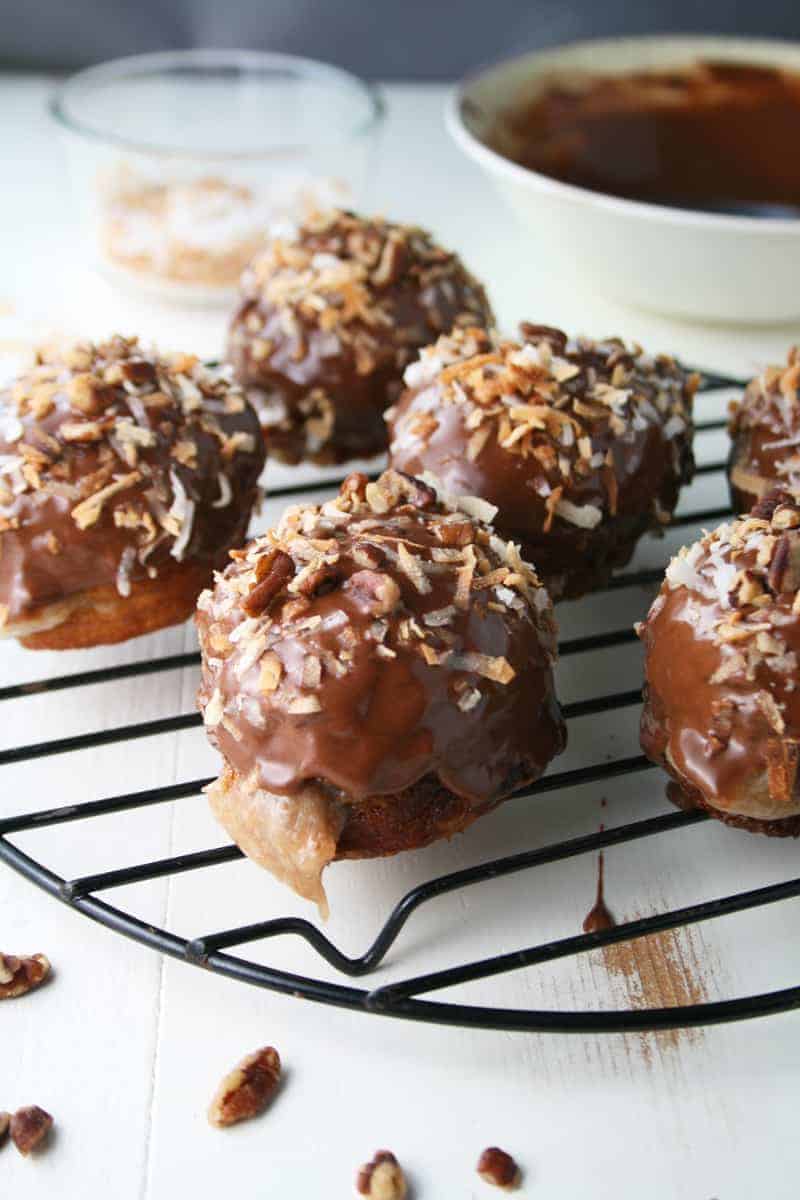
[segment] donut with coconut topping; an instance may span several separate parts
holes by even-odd
[[[227,369],[210,370],[189,354],[164,355],[141,349],[136,339],[116,336],[101,344],[79,343],[63,351],[39,352],[34,366],[0,394],[0,634],[18,637],[27,647],[61,649],[116,642],[181,621],[191,615],[198,595],[231,548],[242,544],[258,493],[257,480],[265,458],[257,418]]]
[[[800,347],[793,347],[789,352],[786,365],[782,367],[769,367],[749,383],[742,399],[731,406],[730,432],[732,443],[728,469],[732,503],[736,512],[745,513],[774,487],[800,489]]]
[[[208,791],[215,814],[242,849],[305,897],[325,906],[321,872],[334,858],[387,855],[454,834],[538,776],[564,745],[564,727],[554,692],[555,631],[550,600],[530,566],[475,513],[492,515],[483,501],[451,508],[424,482],[388,470],[373,484],[363,474],[350,475],[336,498],[322,505],[289,508],[276,528],[233,555],[234,561],[199,600],[197,620],[203,658],[203,681],[199,701],[208,733],[225,760],[224,772]]]
[[[800,649],[800,494],[776,489],[765,497],[749,515],[722,525],[671,560],[662,589],[638,631],[645,647],[645,698],[640,737],[645,753],[672,775],[671,795],[681,804],[701,807],[727,823],[773,835],[800,835],[800,692],[796,687]]]
[[[322,464],[369,457],[385,449],[387,438],[383,413],[400,395],[403,371],[417,351],[457,324],[490,325],[493,318],[484,290],[454,254],[439,247],[425,230],[336,210],[307,220],[296,230],[274,238],[242,277],[242,299],[230,326],[228,355],[259,413],[269,455],[293,464],[305,458]]]
[[[519,543],[555,599],[576,597],[608,581],[612,569],[628,563],[639,537],[648,529],[659,531],[670,520],[681,487],[692,477],[692,404],[697,382],[666,355],[653,357],[618,340],[570,339],[560,330],[525,323],[521,326],[522,342],[496,341],[479,329],[456,331],[425,350],[405,372],[406,392],[387,418],[390,425],[390,461],[398,470],[436,475],[451,494],[478,494],[497,507],[496,526],[501,535]]]

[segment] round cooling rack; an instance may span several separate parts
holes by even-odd
[[[412,889],[392,909],[371,946],[358,958],[346,955],[309,920],[293,917],[277,918],[192,938],[152,926],[98,896],[123,885],[199,870],[244,857],[238,847],[231,844],[66,880],[13,843],[16,834],[175,801],[198,794],[210,780],[197,778],[188,782],[0,819],[0,859],[37,886],[94,921],[168,955],[246,983],[314,1001],[380,1015],[466,1027],[534,1032],[619,1033],[685,1028],[768,1015],[800,1007],[800,986],[727,1000],[661,1008],[643,1008],[608,1011],[559,1011],[501,1008],[421,999],[439,990],[562,959],[669,930],[800,897],[800,877],[623,923],[610,929],[581,934],[469,962],[372,989],[350,986],[272,968],[227,952],[229,948],[286,936],[300,937],[345,978],[365,977],[382,964],[405,924],[421,906],[437,897],[490,880],[626,843],[679,831],[708,819],[702,811],[676,811],[487,862],[432,879]],[[0,767],[47,756],[179,731],[201,724],[200,714],[190,713],[0,750]],[[198,653],[186,653],[0,688],[0,701],[7,703],[38,693],[59,691],[198,665]],[[546,775],[518,795],[533,796],[656,769],[642,754]],[[563,706],[566,720],[633,706],[642,699],[639,689],[591,697]],[[559,648],[561,658],[634,642],[633,629],[624,628],[562,641]],[[731,513],[727,504],[678,516],[672,526],[709,526]],[[660,583],[663,569],[621,572],[606,590]],[[701,394],[744,385],[739,380],[702,372]],[[270,498],[290,497],[321,488],[319,482],[271,490]],[[701,462],[696,474],[724,474],[724,461]],[[696,422],[698,432],[724,429],[723,419]],[[335,489],[340,481],[325,481],[325,488]]]

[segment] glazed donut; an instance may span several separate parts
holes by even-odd
[[[407,389],[397,407],[386,415],[390,425],[390,463],[399,470],[438,477],[450,493],[482,496],[498,509],[494,524],[501,535],[520,544],[524,557],[532,562],[553,599],[574,598],[607,582],[613,568],[627,564],[642,533],[668,524],[681,487],[692,476],[692,400],[696,384],[668,356],[649,357],[638,347],[627,348],[619,341],[569,340],[562,331],[526,323],[521,326],[524,342],[493,342],[480,330],[456,331],[425,350],[405,374]]]
[[[143,351],[136,340],[117,336],[100,345],[77,344],[63,352],[38,354],[36,364],[0,395],[0,633],[20,639],[28,648],[69,649],[117,642],[188,619],[215,566],[223,566],[229,549],[242,544],[258,493],[257,480],[265,458],[258,422],[241,389],[231,383],[228,370],[210,370],[190,355],[165,356]]]
[[[747,516],[723,525],[672,559],[664,583],[645,621],[637,628],[645,647],[645,699],[641,727],[641,745],[649,758],[665,767],[683,794],[672,798],[685,805],[700,806],[726,823],[773,835],[800,834],[800,693],[796,688],[800,644],[800,495],[775,489]]]
[[[774,487],[800,488],[800,346],[790,350],[786,367],[770,367],[750,382],[741,401],[732,405],[732,415],[729,430],[732,440],[728,469],[731,498],[735,511],[745,513]]]
[[[307,898],[325,906],[321,872],[332,859],[382,856],[421,846],[461,830],[540,774],[564,745],[565,733],[553,687],[555,636],[550,600],[529,565],[480,518],[487,506],[464,499],[461,510],[437,499],[436,492],[422,482],[389,470],[372,484],[361,474],[350,475],[336,498],[320,506],[291,507],[274,530],[252,542],[200,598],[197,617],[204,670],[199,703],[209,735],[225,759],[223,773],[208,791],[215,814],[243,851]]]
[[[383,412],[399,396],[403,371],[419,349],[456,324],[489,325],[493,318],[483,287],[469,274],[456,255],[439,247],[424,230],[337,211],[310,219],[290,235],[274,238],[242,277],[242,299],[230,326],[228,356],[260,415],[269,454],[291,464],[306,458],[321,464],[373,456],[387,447]]]

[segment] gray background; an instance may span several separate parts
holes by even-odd
[[[124,54],[193,46],[243,47],[280,50],[322,58],[373,78],[421,79],[454,78],[475,65],[515,53],[584,36],[644,32],[733,32],[781,37],[800,37],[800,0],[456,0],[452,3],[434,3],[421,0],[110,0],[0,0],[0,65],[27,68],[79,66]]]

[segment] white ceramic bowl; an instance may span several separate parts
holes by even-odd
[[[692,212],[600,194],[553,179],[508,160],[485,144],[486,134],[499,111],[507,109],[521,92],[531,97],[557,77],[576,72],[612,73],[680,68],[701,59],[776,65],[800,71],[800,43],[713,36],[653,36],[583,42],[518,57],[463,80],[448,104],[447,125],[456,142],[484,170],[520,218],[534,254],[613,299],[647,310],[702,320],[775,324],[800,317],[800,219],[767,219]]]

